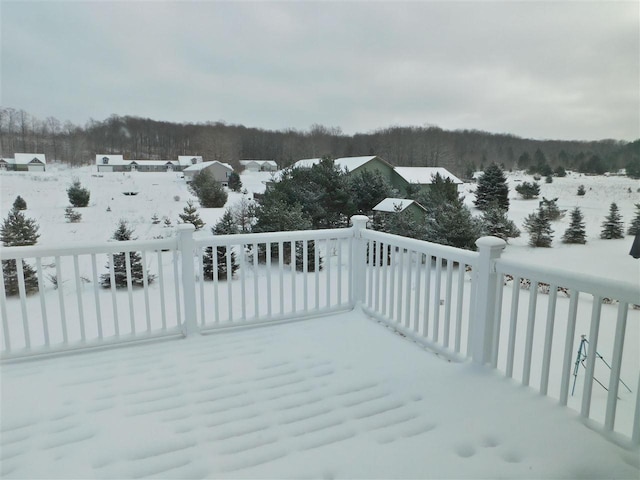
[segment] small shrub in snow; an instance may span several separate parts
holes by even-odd
[[[157,214],[154,213],[154,214],[151,219],[152,224],[159,224],[160,222],[160,220]]]
[[[38,231],[39,227],[33,219],[27,219],[20,210],[14,208],[9,213],[0,228],[0,240],[5,247],[36,245],[39,236]],[[5,260],[2,264],[4,278],[5,294],[9,296],[15,295],[19,294],[17,265],[16,260]],[[30,293],[38,291],[38,283],[36,271],[29,264],[22,260],[25,287],[26,293]]]
[[[138,252],[125,252],[113,254],[113,264],[115,288],[127,288],[127,279],[126,256],[130,257],[129,258],[132,286],[144,286],[144,267],[141,256]],[[120,220],[116,229],[112,237],[113,240],[120,241],[133,240],[132,236],[133,232],[128,226],[128,223],[124,220]],[[102,287],[107,288],[111,287],[110,271],[101,276],[100,282]],[[154,281],[156,275],[147,274],[147,283],[149,284]],[[109,262],[105,268],[110,269]]]
[[[200,217],[197,211],[197,207],[194,206],[192,201],[189,200],[183,210],[184,213],[178,215],[183,223],[190,223],[194,225],[196,231],[204,227],[205,224]]]
[[[526,181],[515,187],[516,192],[521,195],[523,199],[530,199],[538,197],[540,190],[540,185],[536,182],[528,182]]]
[[[580,185],[578,188],[577,193],[578,196],[584,196],[586,192],[584,185]]]
[[[27,208],[27,204],[25,200],[19,195],[18,195],[15,200],[13,204],[13,208],[19,210],[26,210]]]
[[[80,222],[82,217],[81,213],[77,212],[71,207],[66,207],[64,215],[68,223],[76,223]]]
[[[553,231],[551,228],[551,224],[546,212],[541,206],[539,209],[534,213],[527,216],[524,222],[524,228],[530,235],[529,245],[533,247],[551,247],[553,236]]]
[[[180,197],[179,195],[174,195],[173,199],[175,200],[173,201],[179,202],[181,198]]]
[[[82,187],[82,186],[78,178],[74,178],[71,186],[67,190],[68,197],[70,202],[73,207],[85,207],[88,205],[90,198],[90,193],[88,189]]]
[[[640,203],[635,203],[636,211],[635,216],[630,225],[627,232],[628,235],[636,235],[640,234]]]

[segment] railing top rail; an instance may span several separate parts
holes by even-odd
[[[300,230],[281,232],[270,232],[224,235],[198,234],[194,235],[195,246],[228,245],[251,244],[255,243],[297,241],[308,240],[341,239],[353,237],[353,230],[350,228],[340,228],[338,229]]]
[[[120,241],[98,242],[94,243],[76,242],[54,245],[43,246],[37,245],[30,246],[0,247],[0,260],[7,260],[56,256],[60,256],[79,255],[97,253],[113,253],[143,251],[152,251],[177,248],[177,238],[173,238],[146,240],[136,240]]]
[[[470,265],[475,265],[479,257],[478,252],[471,251],[457,248],[409,238],[382,232],[367,229],[362,231],[363,238],[393,245],[429,255],[432,255]]]
[[[502,274],[516,274],[524,278],[533,279],[562,287],[574,289],[600,297],[606,297],[633,304],[640,304],[640,285],[594,276],[587,274],[572,272],[551,267],[527,264],[511,259],[500,258],[495,261],[496,271]]]

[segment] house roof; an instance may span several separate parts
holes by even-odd
[[[396,212],[396,206],[399,206],[401,212],[406,210],[411,204],[415,204],[421,209],[426,211],[423,206],[414,200],[397,198],[385,198],[373,208],[374,211],[389,212]]]
[[[34,162],[34,163],[41,162],[42,164],[46,164],[46,159],[45,154],[33,153],[14,153],[14,162],[7,162],[9,163],[13,163],[17,164],[22,165],[28,164]]]
[[[233,171],[231,165],[217,161],[209,161],[195,164],[188,167],[184,169],[184,172],[196,172],[201,171],[215,164],[221,165],[225,167],[231,171]]]
[[[452,174],[446,169],[442,167],[395,167],[396,172],[402,176],[407,182],[423,185],[427,185],[432,183],[432,177],[438,174],[445,179],[449,179],[456,184],[462,184],[463,182],[458,178]]]
[[[96,164],[101,165],[106,164],[103,162],[104,158],[108,159],[107,165],[128,165],[132,162],[129,160],[124,160],[122,155],[118,155],[96,154]]]
[[[245,166],[251,163],[256,163],[259,165],[269,165],[275,167],[277,167],[277,163],[275,161],[271,160],[240,160],[240,164]]]
[[[202,163],[203,159],[202,156],[186,155],[188,156],[178,156],[178,160],[177,163],[182,166],[192,165],[193,163],[192,159],[196,159],[196,163]]]
[[[367,156],[345,157],[334,159],[334,164],[341,169],[345,169],[352,171],[360,167],[375,158],[380,158],[374,155],[375,156]],[[320,163],[322,159],[320,158],[311,158],[309,159],[303,159],[295,162],[294,167],[303,168],[309,168]]]

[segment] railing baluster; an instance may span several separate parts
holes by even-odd
[[[220,294],[219,267],[218,246],[211,246],[212,250],[212,272],[214,295],[214,320],[215,324],[220,324],[220,302],[219,300]],[[226,258],[224,260],[226,263]]]
[[[452,260],[448,259],[447,262],[446,278],[445,299],[445,307],[444,330],[444,346],[448,348],[449,346],[450,331],[451,309],[452,286],[453,264]]]
[[[598,345],[598,337],[602,305],[602,298],[594,295],[591,318],[591,324],[589,336],[589,347],[587,355],[587,359],[584,388],[583,393],[581,411],[581,415],[586,418],[589,418],[590,412],[592,391],[596,356]]]
[[[100,287],[98,279],[97,269],[96,254],[92,252],[91,256],[92,278],[93,282],[94,300],[96,312],[96,321],[98,334],[98,338],[101,339],[103,338],[103,332],[102,317],[100,305],[100,298],[99,289]]]
[[[316,282],[316,310],[320,310],[320,246],[317,242],[313,241],[313,259],[315,267],[314,275]],[[325,263],[329,262],[329,257],[325,254]]]
[[[502,319],[502,314],[503,294],[504,288],[503,275],[498,274],[498,278],[502,281],[497,286],[496,290],[495,311],[495,320],[494,329],[492,333],[493,340],[492,341],[492,349],[490,363],[493,368],[497,368],[497,362],[498,362],[500,338]]]
[[[466,264],[463,263],[459,263],[458,273],[457,292],[456,312],[455,335],[454,348],[456,353],[459,353],[461,348],[462,319],[464,291],[464,284],[466,268]]]
[[[296,285],[296,259],[295,242],[293,239],[290,243],[291,252],[290,250],[290,277],[291,287],[292,313],[295,313],[297,310]]]
[[[303,272],[303,291],[304,295],[303,300],[303,306],[305,314],[308,310],[308,240],[303,240],[303,260],[302,264]]]
[[[614,428],[618,394],[620,381],[620,375],[622,360],[628,309],[628,304],[622,301],[618,306],[618,310],[612,358],[611,369],[604,426],[605,430],[613,431]]]
[[[81,337],[81,341],[86,341],[85,323],[83,307],[82,296],[82,281],[80,277],[78,255],[74,255],[73,258],[74,267],[74,271],[76,290],[76,295],[78,311],[79,319],[79,324]]]
[[[411,285],[412,262],[413,252],[409,250],[408,253],[407,265],[406,274],[406,284],[405,307],[405,327],[410,329],[411,319],[410,315],[411,301],[411,296],[413,295]]]
[[[547,317],[544,348],[540,389],[540,393],[543,395],[547,395],[548,389],[549,373],[550,369],[552,348],[556,306],[557,296],[557,285],[551,284],[550,286],[549,299],[547,311]]]
[[[506,375],[509,379],[513,377],[513,370],[515,354],[516,335],[518,311],[519,305],[520,283],[521,277],[515,277],[512,284],[512,294],[510,316],[510,321],[508,347],[506,365]]]
[[[284,313],[284,250],[283,252],[284,242],[279,240],[278,245],[278,256],[279,278],[279,296],[280,314],[283,315]]]
[[[160,296],[161,317],[162,325],[162,330],[166,330],[167,327],[166,318],[165,288],[163,267],[162,254],[161,249],[156,252],[158,267],[158,273]]]
[[[247,321],[246,303],[247,305],[246,284],[247,271],[246,264],[246,250],[244,244],[240,244],[239,247],[240,266],[241,292],[242,297],[241,308],[241,317],[242,321]]]
[[[64,299],[63,288],[63,282],[61,264],[61,260],[60,256],[55,256],[56,270],[56,274],[60,314],[62,331],[63,339],[63,343],[66,344],[68,343],[68,333],[66,319],[66,315]]]
[[[204,262],[203,258],[206,250],[201,247],[196,247],[196,254],[198,261],[199,290],[200,296],[200,322],[201,326],[205,326],[205,292],[204,285],[205,283]],[[212,256],[212,269],[218,267],[213,261],[213,254]]]
[[[387,296],[388,292],[387,287],[388,274],[390,259],[390,251],[388,251],[389,247],[387,244],[381,243],[382,255],[382,263],[380,268],[383,269],[381,273],[382,275],[382,290],[380,294],[382,299],[381,306],[379,312],[384,316],[387,312]],[[389,254],[389,257],[386,255]]]
[[[271,242],[266,242],[265,246],[266,252],[266,270],[267,292],[267,311],[269,319],[272,315],[272,285],[271,278],[272,280],[271,263]]]
[[[27,349],[31,347],[31,342],[29,326],[28,321],[28,315],[26,305],[26,293],[24,273],[23,264],[23,260],[17,260],[16,262],[19,296],[20,300],[22,317],[23,325],[23,330],[25,342],[25,346]]]
[[[49,347],[50,341],[49,330],[47,312],[44,290],[45,290],[45,283],[44,279],[42,266],[41,257],[37,257],[36,260],[37,275],[38,281],[38,287],[41,311],[44,339],[44,345]]]
[[[226,266],[226,276],[227,290],[228,312],[228,319],[231,323],[234,321],[233,308],[232,281],[233,275],[232,250],[232,246],[226,242],[225,247],[225,255],[224,259]],[[245,302],[244,291],[242,291],[241,296],[240,303],[244,304]],[[241,276],[243,273],[241,270]]]
[[[567,405],[570,378],[572,365],[573,347],[575,335],[575,329],[577,316],[578,302],[580,292],[576,290],[570,290],[570,300],[565,340],[565,344],[563,362],[563,369],[561,381],[560,396],[559,403],[563,406]]]
[[[254,318],[260,318],[259,294],[258,296],[259,285],[258,280],[259,280],[258,271],[258,245],[255,241],[252,245],[252,253],[253,251],[252,260],[252,268],[254,279]]]
[[[130,330],[132,334],[136,334],[135,316],[133,300],[133,288],[132,284],[133,282],[132,275],[131,258],[132,252],[126,252],[125,255],[126,282],[127,284],[127,292],[129,304]]]
[[[397,251],[395,247],[391,247],[391,255],[390,276],[390,286],[389,291],[390,295],[389,300],[389,309],[388,316],[391,318],[393,315],[395,303],[395,281],[396,273],[397,255]]]
[[[6,296],[5,283],[4,270],[2,262],[0,262],[0,312],[2,315],[2,320],[3,336],[5,349],[7,353],[11,352],[11,347],[10,334],[8,322],[8,318],[6,304]]]
[[[382,268],[382,264],[381,255],[382,255],[381,244],[379,241],[374,241],[374,262],[376,270],[375,281],[375,295],[374,308],[375,312],[380,312],[380,298],[382,294],[380,290],[380,276]]]
[[[530,295],[529,301],[528,318],[524,356],[523,375],[522,384],[528,387],[530,380],[530,376],[532,356],[536,312],[537,302],[537,281],[533,277],[530,281],[530,287],[529,291]]]
[[[149,287],[147,267],[146,251],[142,250],[141,253],[141,258],[143,270],[143,286],[145,306],[147,332],[151,332],[151,321],[150,310],[149,291]]]
[[[636,385],[636,400],[632,431],[632,443],[636,445],[640,445],[640,371],[638,377],[638,381]]]
[[[434,301],[433,308],[434,318],[433,335],[433,339],[436,343],[439,337],[440,317],[440,303],[442,268],[442,264],[443,258],[436,256],[436,273],[434,293]]]
[[[432,256],[429,254],[427,254],[425,264],[426,264],[425,275],[424,313],[423,322],[423,326],[422,335],[425,337],[429,337],[428,332],[430,313],[431,280],[432,260]]]
[[[175,286],[176,310],[176,314],[177,326],[180,327],[182,326],[181,306],[180,297],[180,285],[179,264],[178,251],[174,249],[173,254],[174,282]],[[185,258],[184,261],[188,261]]]
[[[337,287],[338,305],[342,305],[342,276],[343,272],[342,255],[342,248],[343,240],[338,238],[337,243],[338,244],[337,251],[337,263],[338,267],[337,272]]]
[[[392,294],[396,297],[397,301],[396,312],[396,322],[400,324],[402,323],[402,318],[403,296],[405,292],[403,288],[404,272],[404,264],[405,258],[404,249],[400,248],[398,252],[398,265],[399,263],[398,273],[397,290],[392,291]]]
[[[330,308],[331,304],[331,262],[329,238],[325,241],[326,251],[325,257],[326,273],[326,308]]]
[[[367,297],[365,303],[368,307],[372,307],[373,301],[373,268],[374,248],[374,244],[370,239],[367,243],[367,276],[368,280],[367,291],[368,292]]]
[[[413,326],[414,332],[419,332],[420,328],[420,315],[421,285],[422,273],[423,269],[422,266],[422,262],[423,254],[419,252],[416,252],[416,261],[415,276],[414,280],[415,284],[414,305]]]

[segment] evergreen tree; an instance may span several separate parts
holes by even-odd
[[[515,187],[516,192],[521,195],[523,199],[530,199],[538,197],[540,191],[540,187],[538,183],[534,181],[535,182],[528,182],[526,181]]]
[[[229,175],[228,181],[228,185],[231,190],[235,192],[240,192],[242,188],[242,183],[240,177],[237,173],[233,172]]]
[[[231,213],[240,233],[250,233],[255,222],[256,210],[256,205],[254,201],[249,199],[247,195],[247,191],[245,189],[243,196],[240,201],[235,203],[231,208]]]
[[[558,177],[565,177],[567,174],[565,168],[561,165],[560,165],[554,170],[554,174]]]
[[[39,227],[33,219],[27,219],[20,210],[13,208],[10,212],[0,228],[0,240],[5,247],[22,246],[35,245],[39,237],[38,231]],[[4,278],[5,292],[7,296],[17,295],[19,292],[18,281],[17,264],[16,260],[7,260],[2,263]],[[26,293],[31,293],[38,290],[37,274],[31,266],[22,260],[25,288]]]
[[[509,202],[508,195],[509,189],[507,184],[507,180],[502,169],[497,164],[493,164],[486,168],[478,180],[478,186],[475,193],[476,197],[474,204],[478,209],[482,210],[487,209],[490,204],[495,202],[501,208],[505,210],[509,210]]]
[[[571,221],[562,238],[562,243],[575,244],[586,244],[586,234],[585,225],[582,213],[578,206],[571,211]]]
[[[318,254],[318,265],[316,265],[315,258],[315,241],[311,240],[307,242],[307,270],[310,272],[314,272],[317,268],[320,272],[323,267],[323,257]],[[296,255],[296,264],[295,266],[297,271],[304,271],[304,242],[302,241],[295,242]]]
[[[15,200],[13,204],[13,208],[19,210],[26,210],[27,208],[27,204],[25,200],[19,195],[18,195]]]
[[[549,183],[553,183],[553,176],[551,175],[547,175],[545,179],[545,182],[549,184]]]
[[[128,254],[130,265],[132,286],[144,286],[144,267],[141,256],[138,252],[122,252],[113,254],[113,264],[115,284],[116,288],[127,288],[127,280],[126,257]],[[128,223],[124,220],[120,220],[116,229],[112,237],[113,240],[120,241],[135,240],[132,237],[133,231],[128,227]],[[101,275],[101,286],[107,288],[111,288],[111,281],[110,272]],[[147,274],[148,285],[154,281],[156,275]],[[106,268],[110,268],[109,263],[107,263]]]
[[[539,202],[539,207],[544,211],[546,216],[550,221],[554,221],[559,219],[563,217],[564,213],[561,211],[557,205],[557,197],[550,200],[543,197],[542,201]]]
[[[222,186],[220,182],[216,181],[212,174],[205,170],[195,175],[189,185],[190,190],[197,196],[201,206],[205,208],[219,208],[224,206],[229,196]]]
[[[222,217],[211,230],[213,235],[232,235],[238,233],[238,228],[233,218],[233,215],[230,209],[226,209]],[[216,251],[217,279],[224,280],[228,278],[227,251],[227,246],[217,246]],[[213,271],[213,247],[207,247],[203,257],[203,275],[206,280],[213,280],[214,276]],[[231,249],[230,256],[231,276],[232,278],[239,267],[236,258],[235,252]]]
[[[577,193],[578,196],[584,196],[586,192],[584,185],[580,185],[578,188]]]
[[[360,214],[369,215],[377,204],[386,198],[395,196],[393,187],[388,182],[384,176],[378,171],[373,172],[368,170],[364,170],[359,173],[350,175],[348,179],[348,186],[350,193],[356,212]]]
[[[159,224],[160,222],[160,220],[157,214],[155,212],[151,219],[152,224]]]
[[[194,206],[193,201],[189,200],[183,210],[184,213],[178,215],[181,220],[183,224],[190,223],[194,225],[196,231],[197,231],[204,227],[205,224],[200,217],[197,211],[197,207]]]
[[[484,234],[494,236],[502,239],[508,242],[508,238],[516,238],[520,236],[520,231],[512,220],[508,219],[506,211],[494,205],[492,205],[483,212],[482,217],[483,230]]]
[[[524,222],[524,229],[530,234],[529,245],[533,247],[551,247],[553,236],[553,231],[551,228],[551,224],[546,212],[543,208],[539,207],[536,212],[527,216]]]
[[[624,237],[624,228],[621,215],[619,213],[617,205],[614,201],[610,206],[609,213],[602,224],[602,228],[600,236],[601,239],[619,239]]]
[[[82,187],[82,186],[78,178],[74,178],[71,186],[67,190],[68,197],[70,202],[73,207],[85,207],[88,205],[90,198],[90,193],[88,189]]]
[[[67,222],[74,223],[80,222],[82,217],[81,213],[77,212],[71,207],[66,207],[65,209],[65,213],[64,215],[67,220]]]
[[[426,216],[426,220],[424,240],[445,245],[471,250],[477,250],[475,242],[482,234],[482,223],[480,219],[473,217],[470,211],[464,204],[461,199],[448,203],[442,203],[436,206],[430,206],[429,210]]]
[[[635,206],[636,207],[636,211],[635,216],[630,225],[627,232],[628,235],[638,235],[640,232],[640,203],[636,203]]]

